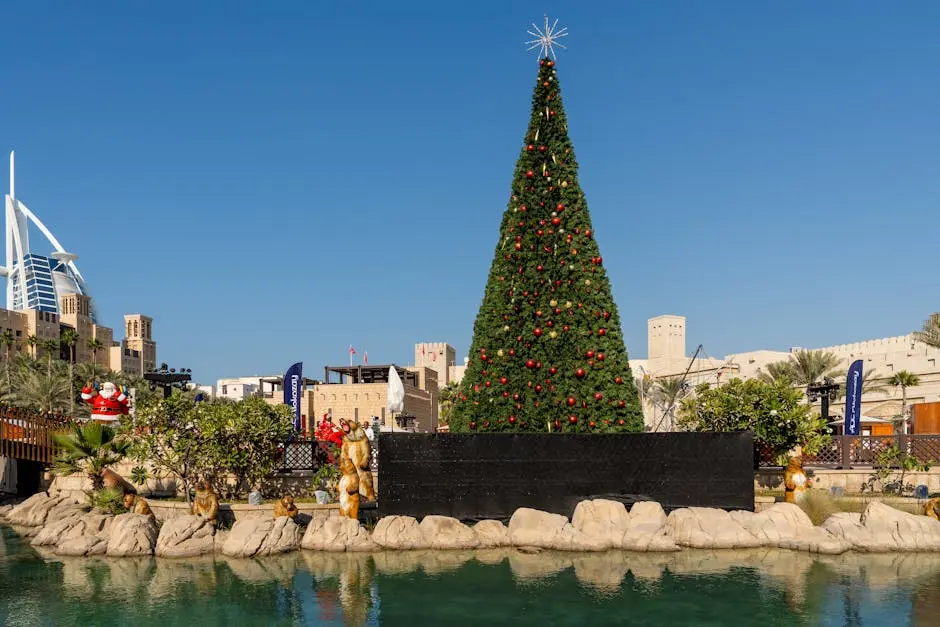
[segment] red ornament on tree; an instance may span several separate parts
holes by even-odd
[[[599,401],[603,399],[603,397],[602,393],[598,392],[597,391],[594,395],[594,399],[597,401]]]
[[[618,400],[618,407],[620,408],[624,408],[625,406],[625,402],[624,400],[620,400],[619,402]]]
[[[542,329],[539,327],[535,327],[537,328],[533,329],[533,333],[536,337],[540,337],[542,334]]]
[[[475,421],[471,421],[469,424],[469,428],[472,430],[476,430],[477,426],[477,424]]]
[[[565,206],[563,203],[559,203],[556,205],[556,209],[559,213],[564,211],[565,210]]]
[[[506,385],[508,381],[509,380],[505,377],[501,377],[499,380],[502,385]]]
[[[526,147],[527,152],[528,151],[530,151],[534,150],[534,146],[530,144]]]
[[[582,368],[578,368],[575,372],[576,377],[579,378],[583,378],[586,374],[584,369]]]
[[[540,145],[539,147],[539,151],[541,152],[545,152],[547,149],[545,145]]]
[[[516,422],[516,418],[514,415],[510,415],[508,419],[508,421],[509,423],[514,425]]]
[[[530,170],[526,172],[526,177],[531,179],[532,178],[533,178],[535,174],[534,171]]]
[[[619,385],[622,384],[623,380],[622,377],[618,376],[615,379],[615,383]]]
[[[607,332],[605,328],[599,328],[597,332],[598,336],[602,336],[601,337],[605,336]]]
[[[567,405],[570,406],[574,406],[576,403],[576,399],[573,397],[568,397],[567,400]]]
[[[601,353],[603,352],[599,353],[598,353],[596,358],[597,358],[598,361],[604,361],[605,359],[605,353]]]
[[[578,419],[577,418],[575,415],[570,415],[569,418],[569,423],[572,424],[576,424]]]
[[[593,350],[588,350],[586,353],[586,357],[589,359],[591,359],[594,357],[595,353]]]
[[[589,427],[593,429],[594,427],[595,429],[596,425],[595,421],[590,421],[589,423]]]
[[[549,370],[550,374],[553,375],[557,373],[557,368],[553,367],[552,366]]]
[[[527,368],[531,369],[535,367],[535,361],[530,359],[531,360],[527,360],[525,365],[526,365]]]

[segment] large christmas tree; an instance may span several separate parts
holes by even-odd
[[[577,174],[578,168],[568,131],[554,60],[540,59],[538,78],[532,100],[532,115],[517,164],[508,206],[501,223],[499,240],[474,330],[469,365],[449,422],[451,432],[484,431],[549,431],[601,433],[643,430],[642,410],[624,344],[618,313]]]

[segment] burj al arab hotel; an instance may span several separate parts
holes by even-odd
[[[0,276],[7,278],[6,299],[6,308],[15,311],[23,311],[29,309],[59,314],[59,298],[64,295],[76,293],[90,297],[85,281],[75,263],[77,255],[67,252],[52,233],[34,213],[15,196],[15,154],[10,152],[10,177],[9,192],[5,197],[5,233],[6,255],[5,266],[0,267]],[[30,222],[38,229],[53,250],[46,255],[33,253],[31,249],[29,232]],[[93,322],[97,319],[93,300],[90,315]]]

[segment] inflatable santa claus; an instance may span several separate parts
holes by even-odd
[[[129,404],[129,399],[124,389],[116,386],[111,382],[105,382],[100,387],[87,385],[83,388],[81,396],[84,401],[92,405],[91,418],[97,421],[107,423],[116,423],[122,415],[128,414]]]

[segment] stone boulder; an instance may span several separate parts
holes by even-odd
[[[171,558],[192,557],[214,552],[214,529],[204,518],[192,515],[182,515],[166,520],[163,524],[157,539],[155,553],[157,557],[167,557]]]
[[[616,501],[600,499],[582,501],[577,504],[571,522],[573,528],[603,544],[608,548],[619,548],[623,537],[627,529],[630,519],[629,514],[624,504]]]
[[[419,526],[420,531],[428,549],[471,549],[479,546],[479,539],[472,529],[455,518],[435,515],[430,515],[423,518]]]
[[[862,514],[842,513],[833,514],[820,526],[837,538],[845,541],[853,550],[869,552],[916,551],[940,551],[940,522],[931,518],[907,513],[878,502],[870,502]]]
[[[289,552],[295,550],[300,546],[301,534],[299,526],[287,517],[272,518],[264,517],[253,517],[243,519],[236,522],[224,543],[221,552],[225,555],[232,557],[243,557],[264,556]]]
[[[62,533],[55,544],[53,551],[56,555],[70,556],[101,555],[106,552],[114,516],[92,512],[82,516],[71,526]]]
[[[511,545],[508,528],[501,522],[497,520],[483,520],[473,525],[473,531],[477,536],[479,548],[494,548],[510,546]]]
[[[115,516],[112,522],[109,535],[106,554],[111,557],[140,556],[153,555],[158,533],[154,519],[147,515],[128,513]]]
[[[762,541],[751,534],[725,510],[710,508],[691,507],[676,509],[667,516],[666,532],[676,544],[692,548],[715,549],[748,548],[762,546]]]
[[[7,504],[9,505],[4,505],[0,506],[0,521],[5,521],[8,513],[15,507],[11,504]]]
[[[105,537],[101,537],[94,535],[83,535],[64,540],[55,546],[54,553],[61,556],[84,556],[105,555],[109,540]]]
[[[74,511],[84,509],[76,500],[70,497],[49,496],[44,491],[30,497],[22,503],[14,507],[7,515],[7,521],[11,524],[26,527],[39,527],[49,522],[71,516]]]
[[[372,541],[380,547],[387,549],[421,549],[426,548],[427,544],[416,519],[408,516],[393,516],[382,517],[377,524],[372,534]]]
[[[678,545],[667,535],[666,528],[667,517],[661,505],[653,501],[643,501],[632,504],[625,530],[617,546],[625,550],[645,552],[667,552],[680,550]]]
[[[353,552],[372,551],[378,548],[367,531],[358,521],[338,516],[331,516],[326,518],[319,518],[312,520],[305,533],[301,542],[301,548],[318,551],[341,552],[346,551]]]
[[[55,546],[63,541],[87,535],[97,535],[106,530],[111,521],[112,517],[108,515],[95,513],[85,513],[79,510],[72,515],[46,524],[31,541],[31,545],[35,547],[44,546]]]
[[[787,503],[776,503],[769,508],[757,514],[743,511],[734,511],[730,513],[732,518],[751,534],[767,546],[827,554],[841,554],[850,548],[849,544],[821,528],[816,528],[802,509],[795,504]]]
[[[511,545],[518,547],[530,547],[571,551],[602,551],[610,547],[606,542],[600,539],[589,537],[571,525],[566,517],[528,508],[519,508],[512,515],[508,528]]]

